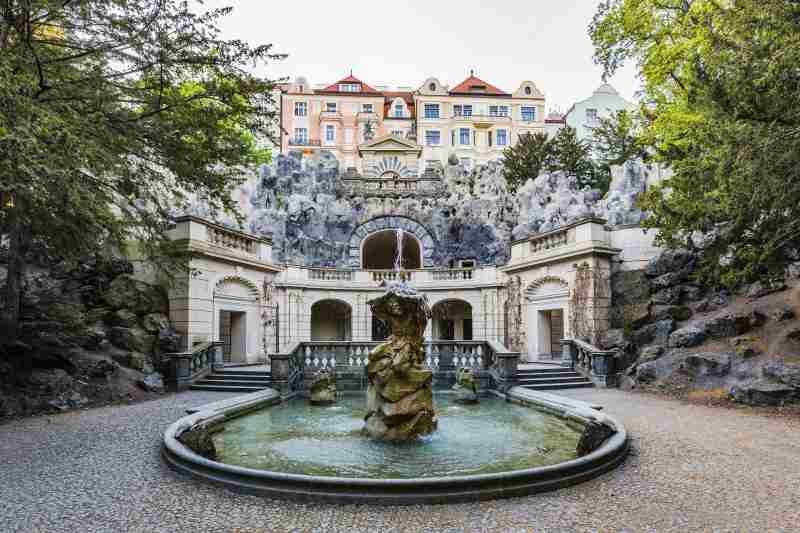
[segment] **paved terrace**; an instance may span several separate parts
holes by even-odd
[[[164,466],[159,455],[161,433],[168,424],[182,415],[187,407],[227,398],[226,393],[188,392],[141,404],[99,409],[24,420],[0,426],[0,531],[70,532],[111,531],[173,532],[246,531],[352,531],[375,532],[404,531],[787,531],[800,529],[800,420],[760,416],[746,412],[687,405],[650,396],[607,390],[570,391],[570,396],[599,403],[622,419],[633,436],[633,453],[621,468],[579,486],[524,498],[444,506],[386,507],[300,504],[238,494],[177,475]]]

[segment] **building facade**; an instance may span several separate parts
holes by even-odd
[[[333,84],[314,88],[302,77],[284,87],[281,97],[282,153],[297,151],[311,153],[317,150],[327,150],[335,156],[344,172],[351,175],[366,175],[375,165],[376,151],[372,141],[392,139],[410,143],[419,150],[417,159],[412,166],[418,176],[441,167],[453,156],[468,167],[501,158],[503,150],[517,141],[521,134],[545,131],[545,96],[532,81],[525,81],[511,94],[482,80],[472,73],[467,79],[451,88],[431,77],[415,90],[391,90],[373,87],[351,75]],[[373,157],[364,158],[365,150]],[[382,160],[383,153],[376,156]]]
[[[618,111],[634,109],[634,105],[623,98],[614,87],[609,84],[603,84],[593,92],[591,96],[574,104],[567,112],[564,117],[565,124],[574,128],[579,139],[590,140],[593,134],[593,128],[597,127],[601,118],[607,118]]]

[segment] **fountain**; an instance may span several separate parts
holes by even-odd
[[[407,441],[432,432],[436,429],[437,423],[433,405],[432,381],[433,373],[424,367],[423,334],[431,312],[425,297],[403,282],[384,283],[385,294],[368,302],[375,316],[390,323],[392,332],[388,340],[373,350],[369,355],[367,369],[368,383],[365,433],[374,439],[388,441]],[[402,239],[402,233],[398,232],[398,239]]]
[[[316,374],[308,390],[295,389],[286,397],[273,388],[207,405],[174,423],[165,431],[163,453],[168,463],[176,469],[224,486],[272,496],[343,502],[370,502],[388,504],[434,503],[515,496],[554,489],[587,480],[617,466],[626,456],[628,440],[624,427],[608,415],[578,401],[516,387],[478,399],[477,378],[493,380],[490,367],[460,368],[455,394],[433,395],[433,371],[426,367],[423,335],[431,312],[426,297],[401,280],[403,230],[397,230],[396,281],[383,282],[384,294],[367,302],[375,315],[392,325],[389,339],[369,353],[366,369],[367,395],[336,398],[335,366]],[[302,344],[288,355],[301,377],[303,372]],[[273,373],[290,370],[291,365],[273,365]],[[502,368],[499,358],[487,358],[484,363]],[[310,393],[310,403],[294,395]]]

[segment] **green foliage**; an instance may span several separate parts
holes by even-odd
[[[105,247],[123,247],[126,241],[134,238],[152,256],[164,252],[171,214],[198,200],[206,202],[213,212],[236,211],[229,192],[242,179],[244,167],[265,161],[268,155],[257,140],[267,138],[276,117],[271,94],[273,83],[249,73],[253,65],[281,57],[270,52],[270,45],[252,47],[242,42],[221,40],[217,23],[231,11],[227,8],[196,13],[180,0],[84,0],[76,3],[47,0],[0,0],[0,189],[14,199],[0,210],[0,225],[10,237],[11,257],[16,260],[8,276],[18,276],[23,266],[20,258],[30,244],[39,245],[56,258],[77,259]]]
[[[510,189],[514,192],[529,179],[535,179],[542,171],[555,172],[562,172],[568,176],[577,178],[579,186],[607,190],[607,180],[603,180],[591,159],[591,151],[589,143],[578,139],[574,128],[564,127],[551,139],[544,133],[521,135],[516,145],[505,149],[503,154],[504,174]]]
[[[515,145],[506,148],[503,153],[504,174],[510,190],[515,191],[530,178],[535,179],[545,166],[551,155],[551,146],[546,133],[535,133],[521,135]]]
[[[557,134],[550,140],[551,154],[546,163],[546,169],[551,172],[563,172],[568,176],[576,178],[580,187],[601,188],[604,184],[597,181],[597,174],[595,166],[591,158],[591,148],[589,142],[578,139],[575,128],[565,126],[559,130]]]
[[[648,154],[641,144],[638,134],[638,126],[634,114],[626,110],[620,110],[607,117],[600,117],[598,126],[592,128],[592,145],[595,156],[598,174],[610,183],[611,171],[611,166],[618,166],[632,160],[647,160]]]
[[[716,0],[605,0],[600,6],[590,31],[596,48],[596,59],[610,76],[626,61],[635,61],[642,72],[645,98],[642,141],[654,149],[656,160],[669,164],[675,175],[647,194],[643,205],[652,212],[647,225],[659,228],[658,242],[670,246],[692,246],[691,234],[703,233],[703,274],[706,280],[731,285],[782,274],[788,262],[795,260],[800,241],[800,107],[796,106],[800,98],[800,3],[788,1]]]
[[[0,153],[12,155],[0,159],[0,189],[13,192],[17,213],[32,238],[60,257],[79,257],[103,244],[120,245],[131,236],[157,246],[172,211],[184,208],[192,197],[207,201],[214,210],[234,210],[229,191],[241,179],[243,167],[268,160],[256,139],[267,137],[273,117],[270,98],[273,83],[247,73],[252,63],[275,58],[268,45],[253,48],[241,42],[220,40],[216,23],[229,12],[228,8],[195,15],[182,1],[127,0],[67,2],[6,0],[0,4],[4,15],[0,22]]]

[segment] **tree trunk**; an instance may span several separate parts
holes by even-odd
[[[25,261],[24,257],[26,249],[25,231],[21,213],[22,205],[18,199],[14,206],[10,208],[7,226],[9,245],[8,265],[5,288],[3,296],[4,305],[0,317],[0,346],[13,344],[19,339],[19,329],[22,289],[22,283],[25,267]]]

